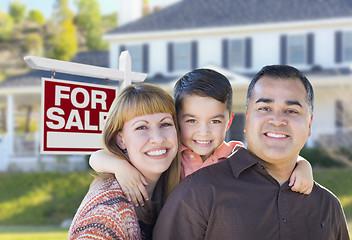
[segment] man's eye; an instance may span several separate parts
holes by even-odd
[[[270,111],[270,108],[268,107],[259,107],[258,110],[261,111],[265,111],[263,112],[267,111]]]
[[[290,114],[298,114],[298,111],[293,109],[289,109],[285,111],[285,113]]]

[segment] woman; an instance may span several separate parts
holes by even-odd
[[[178,146],[176,115],[173,99],[169,94],[160,88],[150,84],[143,83],[136,85],[131,85],[124,89],[111,106],[102,135],[105,149],[118,157],[123,157],[138,169],[146,178],[148,185],[146,186],[148,194],[153,199],[144,206],[136,208],[126,199],[114,175],[107,174],[101,175],[94,180],[89,191],[82,202],[74,218],[69,231],[69,239],[91,238],[114,239],[151,239],[153,225],[167,197],[178,183],[180,178],[180,162],[177,156]]]

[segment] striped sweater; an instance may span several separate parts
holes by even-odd
[[[142,239],[141,232],[136,213],[133,206],[124,196],[120,186],[114,177],[104,179],[100,178],[94,180],[88,192],[77,211],[74,218],[69,231],[68,239]]]

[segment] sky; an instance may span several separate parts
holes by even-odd
[[[53,10],[55,0],[17,0],[22,3],[26,5],[27,9],[27,11],[31,10],[36,9],[40,10],[44,15],[47,19],[51,14]],[[119,5],[118,1],[130,1],[128,0],[98,0],[100,7],[101,14],[107,14],[112,13],[118,9],[118,5]],[[151,7],[152,8],[157,5],[164,7],[178,0],[149,0]],[[8,13],[9,5],[12,2],[16,0],[0,0],[0,9],[4,12]],[[70,9],[74,11],[75,11],[75,7],[74,0],[69,0],[70,2]]]

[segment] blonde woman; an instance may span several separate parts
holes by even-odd
[[[126,199],[121,188],[113,174],[102,174],[93,181],[89,191],[83,200],[74,218],[69,231],[69,239],[85,239],[89,238],[104,239],[151,239],[153,226],[164,202],[173,189],[178,184],[180,177],[180,161],[178,155],[177,119],[173,99],[169,94],[160,88],[150,84],[143,83],[126,87],[115,100],[111,107],[102,133],[105,149],[111,154],[130,162],[135,167],[145,176],[147,183],[146,189],[151,199],[143,206],[135,207]]]

